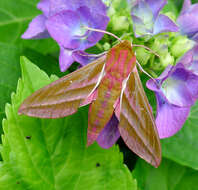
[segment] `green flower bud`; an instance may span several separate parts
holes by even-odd
[[[136,54],[136,57],[138,61],[141,65],[146,65],[149,59],[150,59],[151,53],[147,50],[143,48],[139,47],[135,50]]]
[[[160,56],[160,64],[161,64],[163,68],[165,68],[169,65],[173,65],[175,60],[174,61],[174,57],[168,52],[163,56]]]
[[[151,64],[151,69],[154,70],[158,71],[159,70],[164,70],[164,68],[165,68],[169,65],[173,65],[175,61],[173,56],[171,56],[171,54],[167,52],[166,54],[162,55],[160,55],[160,58],[157,58],[153,59],[152,63]]]
[[[164,36],[160,35],[158,36],[156,36],[152,45],[151,44],[151,49],[155,51],[159,54],[163,54],[167,52],[168,51],[169,39],[169,38],[163,35]]]
[[[178,9],[175,5],[174,1],[170,0],[172,1],[168,1],[168,2],[163,8],[161,12],[161,13],[166,15],[167,16],[171,19],[175,21],[176,21],[176,19],[178,15],[179,14]]]
[[[103,46],[104,50],[106,51],[110,49],[111,47],[111,45],[107,42],[105,42]]]
[[[128,4],[127,0],[113,0],[111,6],[112,6],[118,11],[122,10],[123,9],[128,9]]]
[[[111,22],[112,20],[112,30],[115,31],[127,31],[129,28],[129,23],[127,17],[123,16],[115,16],[117,15],[113,16]]]
[[[150,60],[152,70],[161,70],[168,66],[169,64],[173,65],[175,61],[174,56],[171,55],[171,52],[169,52],[169,48],[168,48],[170,44],[168,36],[163,36],[161,35],[156,38],[155,38],[154,42],[151,47],[152,50],[156,51],[156,53],[158,53],[160,57],[158,59],[155,55],[155,58],[152,60]]]
[[[190,41],[186,36],[178,36],[175,38],[174,39],[171,44],[170,50],[173,56],[177,58],[182,56],[183,54],[189,50],[194,46],[195,42],[194,43],[191,39]]]
[[[116,14],[116,11],[114,7],[112,6],[110,6],[107,12],[107,14],[110,18],[111,17]]]

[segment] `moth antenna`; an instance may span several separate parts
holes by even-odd
[[[78,52],[79,55],[87,57],[99,57],[107,53],[107,51],[106,51],[104,52],[103,52],[99,54],[84,54],[80,52]]]
[[[132,44],[132,46],[137,47],[141,47],[146,49],[158,57],[159,57],[161,56],[154,51],[148,47],[143,45],[137,44]]]
[[[86,26],[82,26],[82,27],[91,31],[99,32],[102,33],[110,35],[117,39],[118,41],[122,42],[122,41],[119,37],[112,33],[107,31],[98,29],[92,28]]]
[[[156,80],[155,81],[155,77],[154,79],[150,74],[145,71],[137,60],[136,61],[136,62],[141,71],[144,73],[154,81],[157,85],[158,87],[158,84]]]

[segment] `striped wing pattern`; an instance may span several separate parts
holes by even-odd
[[[23,102],[19,109],[19,114],[24,114],[35,117],[44,118],[58,118],[73,114],[77,111],[78,107],[91,103],[89,110],[87,141],[87,145],[91,144],[95,141],[102,130],[109,121],[114,112],[120,121],[119,124],[119,130],[123,139],[129,148],[139,156],[157,168],[161,160],[161,147],[152,112],[142,85],[135,65],[136,61],[130,42],[126,41],[125,40],[111,49],[108,54],[101,57],[95,61],[85,66],[70,74],[65,76],[34,93]],[[115,111],[115,102],[119,102],[117,106]]]
[[[159,139],[155,123],[149,103],[141,83],[137,69],[135,67],[129,78],[125,89],[123,95],[122,99],[119,128],[120,133],[124,141],[131,150],[149,163],[156,167],[160,164],[161,158],[161,148]]]
[[[89,145],[93,143],[97,138],[99,134],[111,118],[114,111],[114,105],[116,101],[119,97],[121,93],[123,80],[127,77],[132,70],[135,65],[136,61],[135,55],[132,51],[131,45],[128,41],[124,41],[114,47],[108,52],[105,67],[105,75],[102,80],[98,88],[98,95],[96,100],[91,104],[89,112],[88,129],[88,135],[87,133],[88,140],[87,144]]]
[[[84,105],[89,103],[93,100],[90,98],[88,98],[88,101],[85,101],[92,91],[96,85],[100,74],[104,65],[106,59],[106,55],[101,57],[95,61],[81,68],[76,71],[69,74],[43,88],[42,88],[34,93],[23,102],[19,109],[19,114],[24,114],[35,117],[44,118],[57,118],[64,117],[71,114],[75,113],[80,105]]]

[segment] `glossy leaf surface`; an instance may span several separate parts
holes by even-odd
[[[163,156],[172,160],[178,163],[192,168],[197,170],[198,168],[198,140],[197,142],[198,136],[198,129],[197,125],[198,121],[198,100],[193,107],[191,109],[189,116],[181,130],[175,135],[173,137],[165,139],[162,139],[161,143],[162,141]]]
[[[20,55],[25,55],[37,65],[48,73],[53,73],[50,71],[59,75],[64,75],[59,71],[58,64],[54,58],[50,56],[45,56],[35,51],[33,51],[29,49],[25,49],[16,45],[1,43],[0,44],[0,74],[1,72],[0,79],[0,120],[2,120],[5,115],[5,110],[4,112],[5,104],[6,102],[10,102],[10,96],[11,92],[16,91],[17,81],[21,74],[19,61],[20,59]],[[0,131],[2,130],[0,125]]]
[[[133,176],[137,179],[138,183],[138,189],[145,190],[193,190],[197,190],[197,183],[198,173],[197,171],[187,167],[182,166],[174,162],[167,159],[163,159],[161,164],[158,168],[154,168],[152,167],[142,160],[138,161],[135,168],[133,172]]]
[[[28,26],[28,24],[33,18],[42,13],[36,8],[36,4],[40,1],[38,0],[20,0],[16,1],[10,0],[1,0],[0,3],[0,42],[6,43],[9,44],[19,44],[24,47],[27,47],[43,54],[51,53],[55,51],[58,51],[59,49],[58,45],[51,39],[33,40],[25,40],[21,39],[21,36],[25,30]]]
[[[4,113],[5,103],[10,101],[10,96],[11,92],[15,91],[17,85],[17,81],[20,75],[19,61],[18,63],[17,57],[18,59],[20,54],[20,49],[13,45],[3,44],[5,43],[0,43],[0,74],[1,72],[0,79],[0,118],[1,122],[4,116],[5,118],[5,111]],[[0,127],[0,131],[2,131],[1,126]]]

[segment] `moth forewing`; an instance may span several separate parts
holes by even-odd
[[[18,111],[19,114],[24,114],[35,117],[44,118],[57,118],[64,117],[71,114],[75,113],[80,105],[88,96],[92,92],[96,85],[100,76],[100,72],[102,71],[105,62],[106,56],[104,55],[91,63],[73,72],[42,88],[35,92],[24,101],[20,107]],[[86,102],[89,103],[91,102]]]
[[[140,80],[138,72],[136,66],[127,81],[126,87],[124,90],[120,115],[119,131],[124,141],[130,149],[134,152],[139,156],[151,164],[156,167],[158,166],[161,160],[161,148],[159,139],[154,119],[147,98]]]
[[[97,82],[95,86],[92,90],[88,95],[87,98],[96,90],[100,83],[102,79],[105,75],[105,62],[102,68],[102,70],[99,75]]]
[[[127,78],[123,80],[122,84],[122,88],[120,98],[120,109],[121,111],[122,101],[124,91],[126,88],[128,79],[129,79],[131,73],[130,73]]]

